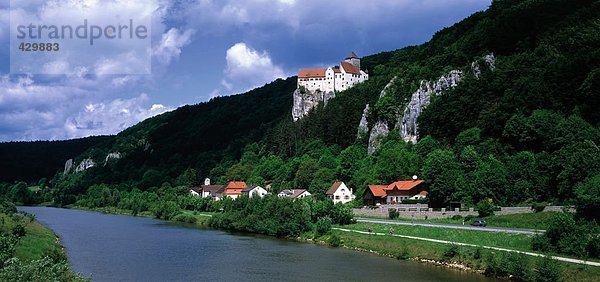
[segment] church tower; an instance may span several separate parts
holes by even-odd
[[[353,52],[351,52],[345,59],[345,61],[355,66],[360,70],[360,60],[357,55]]]

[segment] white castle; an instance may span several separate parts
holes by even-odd
[[[346,90],[363,81],[368,80],[368,74],[360,69],[360,60],[356,54],[352,51],[339,66],[330,67],[326,69],[322,68],[308,69],[300,69],[298,76],[298,90],[302,87],[311,92],[333,92]]]

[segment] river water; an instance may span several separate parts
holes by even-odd
[[[60,237],[74,270],[92,278],[93,281],[464,281],[492,281],[482,276],[408,261],[403,261],[340,248],[333,248],[260,236],[227,233],[222,231],[195,228],[148,218],[105,214],[85,211],[38,207],[24,207],[19,209],[35,214],[38,221],[53,229]]]

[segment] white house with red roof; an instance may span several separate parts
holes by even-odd
[[[298,76],[298,88],[304,87],[307,90],[313,92],[330,92],[343,91],[352,87],[357,84],[365,81],[369,78],[367,73],[360,69],[360,59],[353,51],[339,64],[341,65],[326,68],[300,69]]]
[[[363,196],[363,201],[366,205],[389,204],[400,204],[404,200],[411,199],[421,199],[426,198],[428,194],[426,185],[424,181],[425,180],[416,179],[412,180],[403,180],[394,182],[388,185],[369,185]]]

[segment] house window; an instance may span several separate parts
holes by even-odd
[[[350,196],[346,195],[345,194],[344,199],[348,200],[350,198],[348,197]]]
[[[336,200],[339,200],[340,198],[339,194],[338,196],[337,194],[335,197]]]

